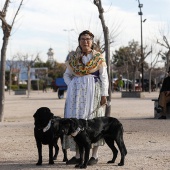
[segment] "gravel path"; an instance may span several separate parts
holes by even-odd
[[[105,163],[112,157],[110,149],[105,145],[99,149],[99,163],[95,166],[88,166],[88,170],[108,170],[112,169],[123,170],[170,170],[170,120],[160,120],[154,119],[153,107],[154,103],[150,100],[153,98],[157,98],[159,92],[145,93],[144,92],[145,98],[121,98],[121,94],[117,92],[112,94],[112,101],[111,116],[118,118],[122,123],[124,127],[124,140],[128,153],[125,160],[125,164],[122,168],[117,166],[120,159],[120,153],[114,165]],[[51,170],[55,169],[60,170],[64,170],[75,169],[73,165],[66,165],[62,161],[63,155],[61,151],[59,153],[58,158],[52,166],[48,165],[48,147],[43,145],[43,165],[38,168],[35,164],[37,160],[37,150],[33,133],[33,114],[38,108],[44,106],[49,107],[54,114],[63,117],[64,103],[66,99],[58,99],[57,94],[51,91],[44,93],[40,91],[38,92],[32,92],[29,98],[25,95],[14,95],[12,92],[10,96],[8,92],[4,93],[6,98],[5,105],[4,122],[0,122],[0,170],[31,170],[35,169],[44,170]],[[68,151],[68,157],[71,158],[75,153]]]

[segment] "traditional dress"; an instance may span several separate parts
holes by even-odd
[[[68,85],[66,101],[65,106],[65,110],[64,117],[67,118],[76,118],[91,119],[95,117],[100,117],[105,115],[104,108],[102,107],[92,114],[92,113],[96,108],[100,106],[101,96],[108,96],[108,82],[107,67],[105,61],[105,60],[102,55],[98,52],[93,50],[92,53],[91,53],[86,56],[80,53],[76,53],[72,56],[70,58],[66,63],[67,68],[64,74],[64,79],[67,85]],[[68,138],[64,140],[64,142],[63,147],[67,149],[70,148],[71,150],[75,150],[75,144],[71,137],[68,140]],[[105,141],[101,140],[94,144],[94,146],[96,146],[103,145]]]

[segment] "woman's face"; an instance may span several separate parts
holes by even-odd
[[[80,37],[79,43],[81,48],[83,52],[91,52],[92,48],[93,41],[91,37],[87,34],[83,35]]]

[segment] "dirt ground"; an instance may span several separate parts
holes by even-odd
[[[123,170],[170,170],[170,120],[162,120],[154,119],[154,103],[150,100],[157,97],[159,92],[144,93],[145,98],[121,98],[120,93],[116,92],[112,94],[111,112],[111,116],[118,118],[122,123],[124,127],[124,140],[128,153],[125,159],[125,165],[122,167],[117,166],[120,160],[120,153],[118,154],[118,158],[114,164],[107,164],[106,162],[112,158],[111,150],[105,145],[99,148],[99,160],[97,165],[93,166],[88,166],[88,170],[108,170],[112,169]],[[64,103],[66,99],[58,99],[57,94],[49,90],[46,94],[41,91],[31,92],[29,99],[26,95],[14,95],[13,91],[9,96],[9,92],[5,92],[5,97],[4,122],[0,122],[0,170],[31,170],[35,169],[44,170],[51,170],[55,169],[60,170],[64,170],[75,169],[73,165],[67,165],[62,162],[63,155],[60,149],[58,157],[54,165],[48,165],[48,147],[44,145],[43,148],[43,162],[42,166],[35,166],[38,156],[35,141],[33,134],[34,123],[33,116],[34,112],[40,107],[44,106],[49,107],[54,114],[63,117]],[[72,157],[74,153],[68,150],[68,158]]]

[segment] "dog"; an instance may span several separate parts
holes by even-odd
[[[60,138],[62,144],[63,139],[63,135],[59,134],[56,127],[54,132],[53,124],[55,123],[56,125],[54,126],[57,126],[57,121],[58,123],[61,118],[62,117],[54,116],[54,115],[50,110],[48,107],[42,107],[38,109],[37,110],[33,116],[34,118],[34,126],[35,124],[34,131],[34,136],[35,138],[38,151],[38,163],[37,161],[36,165],[42,165],[42,144],[45,145],[49,145],[49,164],[54,164],[54,161],[55,159],[56,161],[59,150],[58,144],[58,139]],[[63,162],[68,161],[67,156],[67,152],[64,148],[63,151],[64,155]],[[53,146],[55,149],[55,153],[53,157],[53,154]]]
[[[74,167],[79,168],[86,168],[89,160],[89,156],[91,145],[92,143],[96,143],[99,140],[103,138],[108,146],[112,150],[113,156],[112,160],[110,160],[106,163],[114,163],[116,159],[118,154],[118,150],[116,148],[114,144],[114,140],[118,146],[119,149],[121,154],[121,158],[120,162],[117,166],[123,166],[124,164],[125,156],[127,153],[123,138],[123,125],[116,118],[110,117],[95,117],[97,118],[89,119],[89,120],[73,118],[62,118],[60,121],[60,130],[63,134],[67,135],[71,135],[74,139],[78,146],[80,154],[80,162]],[[83,163],[83,156],[85,150],[84,161]]]

